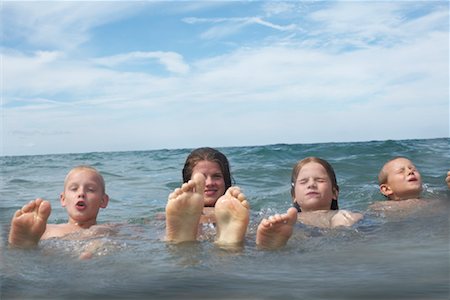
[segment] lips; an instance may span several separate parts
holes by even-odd
[[[80,201],[77,202],[75,206],[78,210],[83,210],[87,208],[87,206],[85,202],[85,201],[80,200]]]
[[[309,192],[305,195],[307,196],[312,197],[318,196],[320,194],[317,192]]]
[[[218,191],[214,190],[205,190],[204,193],[206,196],[212,196]]]

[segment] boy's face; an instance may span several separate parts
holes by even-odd
[[[92,225],[96,224],[96,220],[99,209],[107,206],[109,198],[104,192],[101,179],[95,171],[87,169],[72,170],[68,177],[65,184],[64,191],[61,195],[61,205],[66,208],[69,216],[69,221],[80,225],[84,224],[88,225]]]
[[[385,165],[384,170],[387,175],[387,179],[386,183],[380,185],[380,191],[391,200],[399,200],[417,198],[419,197],[422,191],[422,180],[420,174],[414,165],[410,160],[403,158],[399,158],[389,162]]]
[[[295,184],[294,182],[295,190],[295,195],[294,199],[300,206],[303,211],[326,210],[330,210],[332,199],[337,199],[337,191],[333,191],[332,183],[325,169],[321,164],[314,162],[309,162],[302,167],[299,172]]]
[[[216,202],[221,196],[225,194],[225,183],[224,176],[218,163],[206,160],[197,162],[193,169],[193,173],[199,173],[204,175],[206,179],[205,185],[204,198],[204,206],[214,206]]]

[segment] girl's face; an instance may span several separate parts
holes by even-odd
[[[325,169],[321,164],[314,162],[309,162],[302,167],[299,172],[296,180],[294,183],[295,192],[294,201],[296,201],[304,212],[318,210],[330,210],[332,200],[338,198],[338,191],[333,190],[332,183]]]
[[[216,202],[221,196],[225,194],[225,183],[224,176],[222,172],[219,164],[215,162],[204,160],[205,161],[200,161],[194,166],[192,174],[199,173],[203,174],[206,178],[204,194],[204,206],[214,206]]]

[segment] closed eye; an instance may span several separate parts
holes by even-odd
[[[405,170],[405,168],[403,167],[398,169],[397,168],[396,173],[398,173],[399,174],[404,172]]]
[[[68,190],[69,188],[69,190],[74,192],[77,191],[78,187],[77,185],[72,185],[70,186],[69,186]]]
[[[88,186],[87,190],[90,192],[96,192],[97,190],[97,188],[93,186]]]

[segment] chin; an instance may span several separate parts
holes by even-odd
[[[214,207],[217,201],[218,200],[213,201],[215,200],[205,200],[204,205],[206,207]]]

